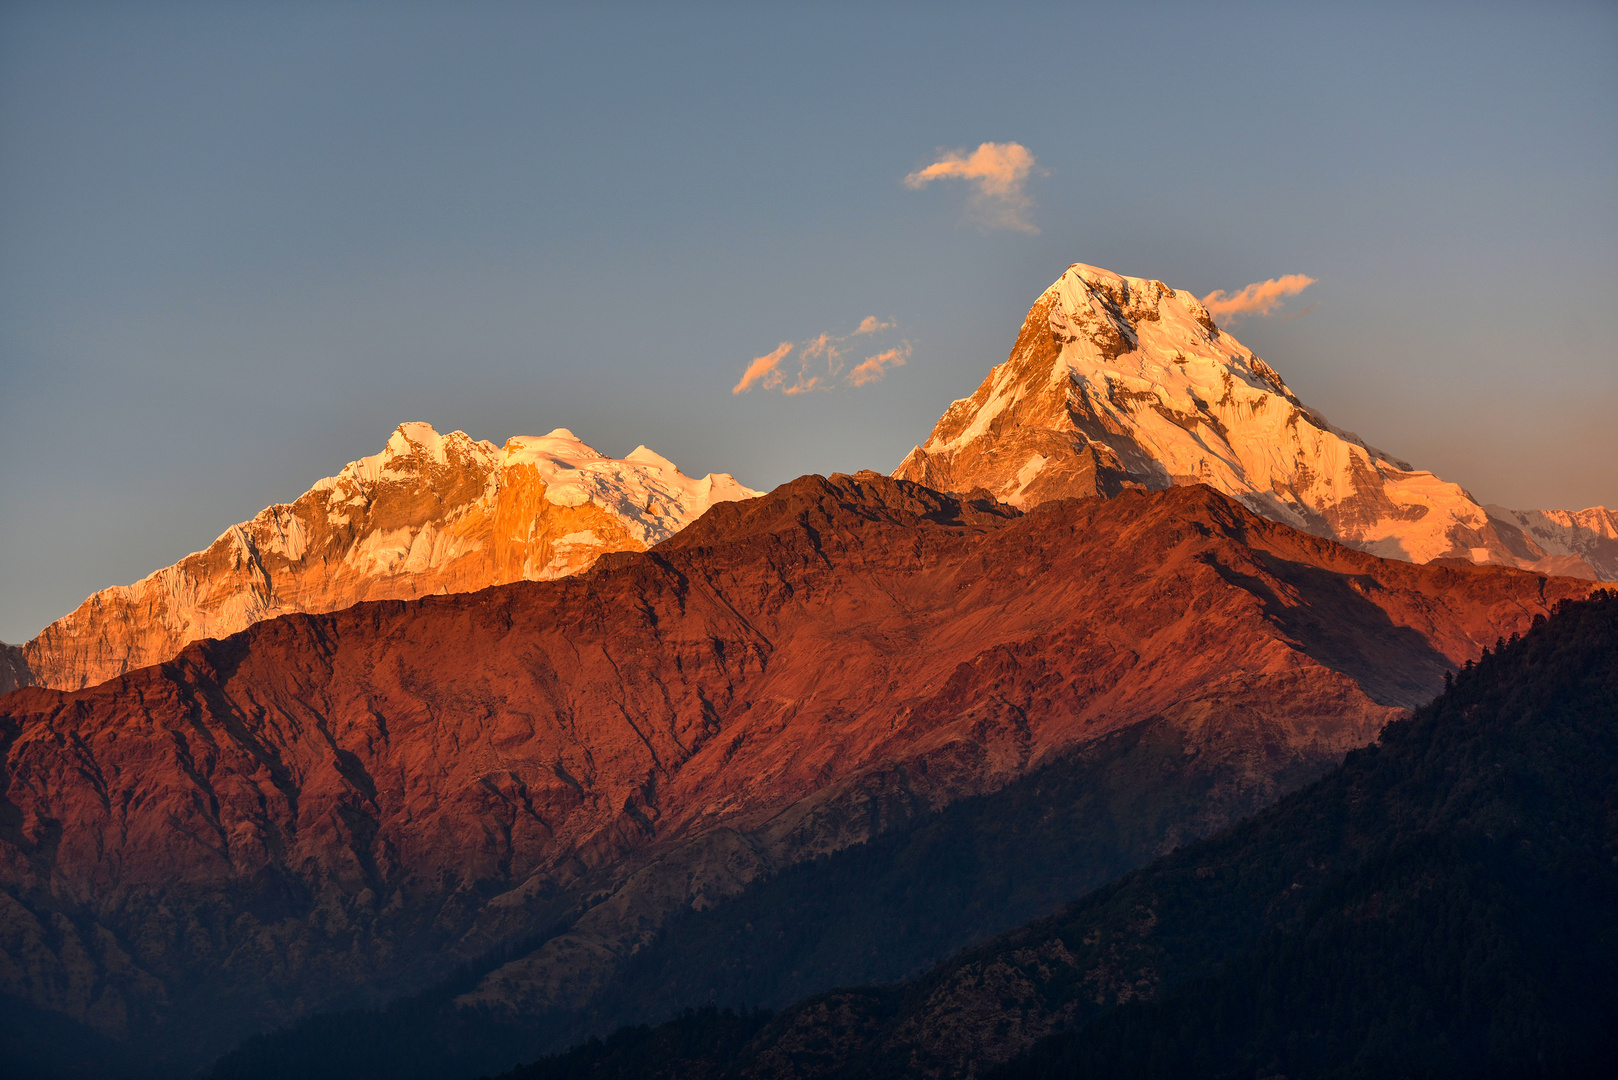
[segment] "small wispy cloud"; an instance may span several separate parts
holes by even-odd
[[[861,387],[880,380],[888,370],[905,364],[911,352],[909,343],[905,342],[900,345],[867,358],[848,372],[847,380],[852,386]]]
[[[1027,180],[1037,167],[1035,157],[1026,147],[1014,142],[1001,144],[985,142],[969,154],[962,150],[947,151],[935,162],[906,176],[904,182],[907,187],[919,190],[935,180],[953,178],[966,180],[973,188],[971,203],[974,215],[986,226],[1037,234],[1038,230],[1029,217],[1034,202],[1026,190]]]
[[[850,354],[854,352],[854,339],[891,330],[896,325],[868,315],[852,332],[840,335],[825,333],[801,342],[783,342],[770,352],[752,359],[731,394],[738,395],[759,387],[792,396],[819,390],[830,390],[838,386],[862,387],[878,381],[892,368],[902,366],[912,353],[908,340],[853,364]],[[788,361],[794,357],[796,361],[795,371]]]
[[[733,395],[749,391],[753,386],[762,382],[768,385],[767,380],[773,377],[778,384],[781,378],[779,367],[781,363],[794,347],[792,342],[783,342],[771,352],[753,359],[741,378],[732,391]]]
[[[1232,295],[1216,289],[1201,300],[1214,318],[1222,320],[1254,315],[1265,316],[1272,314],[1288,297],[1301,292],[1317,280],[1301,274],[1289,274],[1276,279],[1250,284]]]

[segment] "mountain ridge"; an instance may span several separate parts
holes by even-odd
[[[544,580],[579,572],[607,551],[644,550],[679,530],[716,502],[758,496],[726,473],[687,478],[673,463],[642,445],[621,460],[603,456],[563,427],[541,437],[516,436],[499,448],[458,431],[442,436],[426,423],[399,424],[380,453],[350,463],[336,475],[320,480],[293,502],[273,505],[226,531],[210,546],[129,585],[100,590],[23,646],[7,646],[8,664],[0,664],[0,693],[24,684],[74,690],[171,657],[190,641],[223,637],[279,613],[333,611],[367,599],[408,599],[437,592],[464,592],[516,580]]]
[[[561,922],[565,929],[480,980],[465,1004],[520,1013],[588,999],[672,912],[720,900],[760,874],[861,841],[897,821],[1002,786],[1064,750],[1156,716],[1196,739],[1216,739],[1231,716],[1273,749],[1242,782],[1277,795],[1279,778],[1326,765],[1442,686],[1442,676],[1561,597],[1585,595],[1592,584],[1497,567],[1418,565],[1380,559],[1261,518],[1204,485],[1046,503],[1028,512],[869,474],[801,478],[755,500],[725,503],[650,552],[608,554],[582,575],[265,620],[230,638],[189,644],[177,658],[74,693],[27,687],[1,699],[0,934],[23,964],[0,972],[0,989],[124,1039],[145,1032],[141,1053],[209,1054],[250,1031],[328,1005],[407,992],[457,963]],[[176,921],[208,930],[175,936]]]
[[[1075,262],[1032,305],[1007,361],[993,368],[972,396],[951,403],[924,444],[913,449],[892,475],[951,491],[982,487],[1014,505],[1027,506],[1052,498],[1115,494],[1129,487],[1206,483],[1263,516],[1386,557],[1418,562],[1452,557],[1558,574],[1618,581],[1618,518],[1607,510],[1518,512],[1481,506],[1463,489],[1372,446],[1301,402],[1275,369],[1220,328],[1193,293]]]

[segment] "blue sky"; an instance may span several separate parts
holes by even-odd
[[[761,488],[810,472],[889,469],[1006,354],[1029,304],[1070,262],[1084,261],[1205,293],[1298,272],[1318,280],[1285,308],[1297,318],[1248,319],[1232,329],[1333,421],[1491,501],[1522,507],[1618,504],[1618,7],[1609,4],[1437,5],[833,5],[11,4],[0,9],[0,605],[0,640],[22,641],[100,587],[134,580],[382,445],[397,422],[419,419],[495,441],[565,425],[608,454],[647,444],[694,474],[719,469]],[[883,344],[909,343],[909,362],[866,386],[799,395],[730,392],[750,361],[784,341],[851,332],[867,315],[895,324]],[[908,188],[903,179],[949,150],[1015,141],[1035,156],[1024,231],[985,221],[959,179]]]

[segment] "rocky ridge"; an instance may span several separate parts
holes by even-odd
[[[984,487],[998,498],[1023,508],[1054,498],[1116,494],[1127,488],[1205,483],[1261,515],[1384,557],[1423,562],[1444,558],[1512,566],[1548,573],[1618,580],[1618,522],[1608,510],[1518,512],[1480,506],[1464,489],[1373,447],[1302,403],[1273,368],[1218,326],[1194,294],[1151,281],[1076,263],[1034,302],[1007,361],[995,367],[971,397],[953,402],[922,446],[916,447],[892,475],[954,492]]]
[[[0,668],[0,693],[23,684],[75,690],[174,656],[189,641],[224,637],[282,613],[334,611],[362,601],[470,591],[518,580],[547,580],[580,572],[607,551],[643,551],[687,525],[715,503],[758,496],[726,474],[687,478],[673,463],[641,445],[624,459],[607,458],[562,428],[541,437],[515,437],[500,448],[457,431],[444,436],[422,422],[398,426],[381,453],[351,463],[289,504],[276,504],[222,534],[212,545],[135,583],[101,590],[24,646],[8,646]]]
[[[1205,486],[1047,504],[1025,515],[985,497],[957,498],[875,475],[800,479],[760,499],[722,504],[650,552],[610,554],[581,576],[264,620],[229,638],[192,643],[173,659],[74,693],[26,687],[0,701],[0,956],[0,991],[140,1045],[130,1051],[192,1065],[254,1029],[342,1000],[379,1000],[432,980],[466,957],[545,933],[467,994],[465,1004],[529,1012],[583,1000],[675,910],[714,903],[764,872],[865,839],[891,821],[999,787],[1074,746],[1156,717],[1195,743],[1251,742],[1238,783],[1280,795],[1279,778],[1322,770],[1442,685],[1442,675],[1590,583],[1501,568],[1389,562],[1262,519]],[[1219,826],[1190,812],[1182,836]]]

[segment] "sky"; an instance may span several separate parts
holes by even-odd
[[[1334,423],[1491,501],[1520,508],[1618,505],[1618,6],[1607,4],[718,5],[11,3],[0,9],[0,641],[24,641],[98,588],[134,581],[383,445],[397,423],[416,419],[492,441],[564,427],[614,457],[645,443],[693,475],[722,470],[763,489],[808,472],[889,470],[1006,355],[1031,302],[1073,261],[1209,294],[1299,275],[1313,283],[1228,327]],[[789,359],[741,389],[754,362],[790,342]]]

